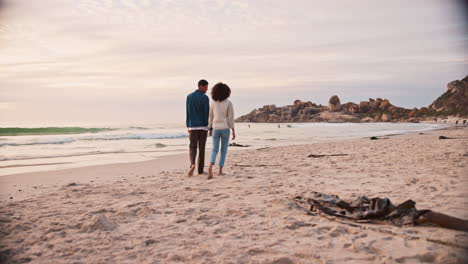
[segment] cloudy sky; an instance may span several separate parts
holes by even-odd
[[[338,94],[343,102],[352,101],[357,102],[373,97],[388,98],[393,104],[406,107],[426,106],[445,91],[446,82],[462,78],[468,74],[468,38],[463,23],[466,18],[456,0],[339,0],[333,1],[301,0],[42,0],[4,0],[0,12],[0,125],[72,124],[155,123],[166,121],[184,121],[185,96],[196,88],[196,82],[203,77],[213,84],[221,80],[231,86],[237,116],[265,104],[286,105],[297,99],[326,104],[330,96]]]

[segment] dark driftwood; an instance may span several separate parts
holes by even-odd
[[[317,158],[329,156],[346,156],[350,154],[309,154],[307,157]]]
[[[234,142],[232,143],[230,143],[229,146],[234,147],[248,147],[251,145],[246,145],[238,144]]]
[[[439,136],[439,139],[455,139],[453,138],[452,138],[444,136]]]
[[[423,214],[416,219],[416,223],[419,224],[434,224],[441,227],[458,230],[468,232],[468,221],[454,217],[444,214],[432,211],[431,211],[424,214]]]
[[[375,140],[386,139],[390,139],[387,137],[378,137],[372,136],[374,137],[370,137],[370,140]]]
[[[419,210],[415,208],[416,203],[412,200],[408,200],[398,205],[393,205],[389,198],[379,198],[381,197],[370,198],[366,196],[360,196],[353,200],[342,200],[337,196],[315,192],[311,192],[309,197],[296,196],[294,199],[298,206],[305,209],[308,214],[315,215],[322,213],[331,216],[358,222],[364,220],[370,223],[387,223],[399,226],[410,225],[422,225],[429,224],[451,229],[468,232],[468,220],[458,218],[429,210]]]

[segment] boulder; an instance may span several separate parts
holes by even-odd
[[[408,118],[413,118],[415,116],[416,112],[414,111],[410,111],[407,115]]]
[[[385,110],[392,105],[390,104],[389,100],[385,99],[383,100],[382,100],[379,106],[380,111],[381,110]]]
[[[370,117],[365,117],[361,119],[361,122],[371,122],[374,120]]]
[[[292,116],[296,116],[301,109],[301,105],[294,105],[291,110],[291,114]]]
[[[383,115],[382,113],[381,120],[384,122],[389,122],[391,120],[391,116],[389,114],[385,113]]]
[[[381,121],[380,116],[380,114],[376,114],[373,116],[373,120],[376,122],[377,122]]]
[[[359,106],[355,104],[351,106],[350,111],[352,113],[358,113],[359,111]]]
[[[335,112],[340,111],[341,107],[341,105],[339,97],[336,94],[329,99],[329,103],[328,110],[331,112]]]
[[[350,102],[346,103],[341,105],[341,110],[343,113],[347,113],[348,114],[352,113],[351,110],[352,106],[355,105],[354,103]]]
[[[359,104],[359,113],[367,113],[370,109],[369,102],[365,101],[361,101]]]
[[[380,102],[378,101],[374,101],[376,100],[372,101],[369,104],[370,111],[375,111],[379,109]]]
[[[297,99],[298,100],[295,100],[293,104],[294,106],[299,105],[303,104],[302,103],[302,101]]]
[[[401,118],[399,117],[401,117],[399,113],[392,113],[392,118],[391,116],[392,120],[396,120]]]

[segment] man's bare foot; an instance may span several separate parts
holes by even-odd
[[[188,170],[188,175],[186,176],[190,177],[193,176],[194,171],[195,169],[195,165],[193,165],[195,164],[191,165],[189,171]]]
[[[206,179],[212,179],[213,177],[213,173],[212,166],[210,166],[208,172],[208,178]]]

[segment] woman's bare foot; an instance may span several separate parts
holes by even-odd
[[[220,176],[224,175],[223,171],[221,170],[224,168],[220,167],[219,170],[218,175]]]
[[[190,177],[194,175],[193,174],[195,169],[195,164],[192,164],[190,167],[189,172],[188,170],[188,175],[186,176]]]
[[[210,165],[208,171],[208,178],[206,179],[212,179],[213,177],[213,172],[212,165]]]

